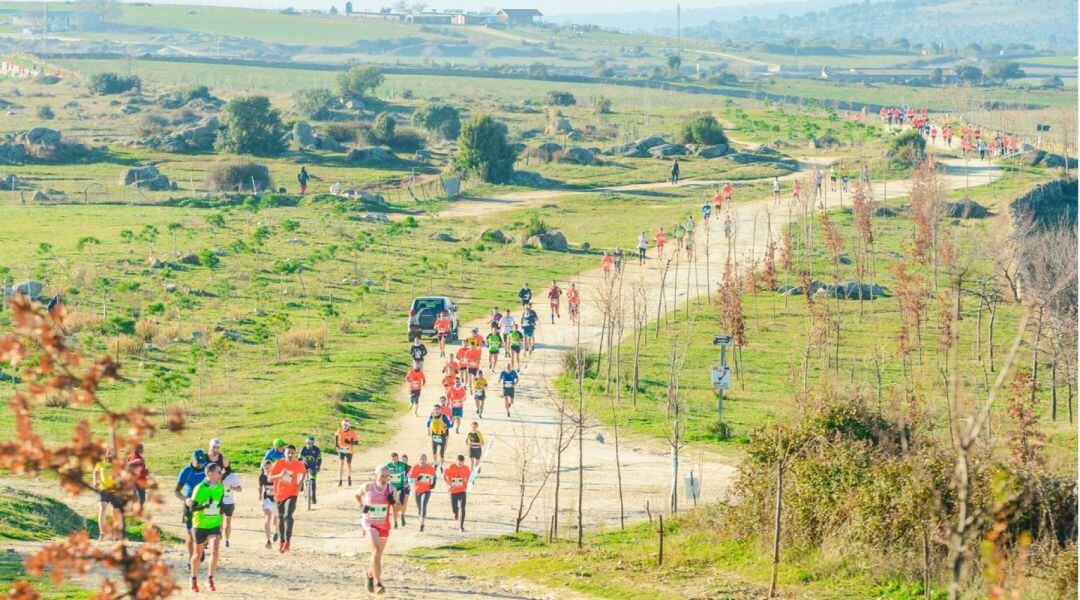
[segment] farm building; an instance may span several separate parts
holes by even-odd
[[[528,25],[535,24],[543,15],[538,9],[500,9],[497,14],[501,22],[508,25]]]

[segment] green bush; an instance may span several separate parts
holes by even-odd
[[[397,123],[393,116],[386,112],[382,112],[377,115],[371,128],[374,135],[379,143],[390,145],[393,141]]]
[[[55,118],[55,113],[49,105],[44,105],[39,107],[36,113],[38,118],[46,120],[51,120]]]
[[[488,115],[481,115],[475,117],[465,124],[458,139],[457,149],[452,158],[452,164],[457,168],[476,175],[486,182],[501,183],[508,181],[512,176],[517,153],[507,138],[507,126]]]
[[[685,123],[682,128],[679,139],[680,143],[706,145],[728,144],[728,140],[722,127],[715,117],[710,114],[698,116]]]
[[[383,83],[384,76],[376,65],[354,65],[347,71],[339,75],[337,82],[339,95],[348,100],[361,101],[368,92],[373,90]]]
[[[285,132],[279,111],[273,108],[267,96],[247,96],[231,99],[223,110],[221,118],[223,130],[217,141],[219,149],[232,153],[265,155],[276,154],[285,150],[286,145],[283,139]]]
[[[90,93],[97,95],[104,95],[119,94],[141,86],[141,79],[137,76],[133,76],[123,77],[115,73],[110,72],[96,73],[90,78],[89,89]]]
[[[213,191],[251,191],[253,183],[256,188],[262,190],[271,187],[272,182],[270,176],[269,170],[265,165],[257,164],[247,158],[221,160],[211,165],[207,172],[207,187]]]
[[[917,130],[909,129],[892,140],[889,145],[887,154],[893,164],[902,167],[913,167],[921,162],[925,154],[926,141]]]
[[[206,100],[210,100],[213,98],[208,86],[204,85],[194,85],[185,92],[184,96],[186,103],[196,99]]]
[[[303,89],[294,93],[294,106],[297,113],[306,118],[317,120],[325,120],[330,116],[330,112],[337,98],[331,90],[324,88]]]
[[[576,100],[572,93],[568,91],[549,91],[547,94],[547,103],[553,106],[571,106],[576,104]]]
[[[452,105],[441,103],[430,103],[414,111],[411,122],[416,126],[438,135],[444,139],[453,140],[460,134],[461,126],[459,111]]]

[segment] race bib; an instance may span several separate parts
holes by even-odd
[[[376,521],[381,521],[386,520],[388,510],[388,506],[384,504],[378,505],[369,505],[368,514],[369,520]]]
[[[391,482],[396,484],[400,484],[403,478],[403,474],[400,472],[391,472]]]
[[[216,502],[207,506],[201,511],[204,516],[217,516],[220,512],[219,506]]]
[[[424,473],[425,474],[420,474],[418,478],[416,479],[420,482],[425,483],[430,483],[432,480],[432,476],[428,474]]]
[[[443,441],[443,436],[441,435],[432,435],[432,440],[434,443],[441,444]]]
[[[463,478],[456,476],[451,479],[451,483],[453,487],[457,487],[461,486],[464,482]]]

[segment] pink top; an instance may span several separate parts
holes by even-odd
[[[389,510],[391,503],[390,497],[393,488],[388,482],[384,489],[380,490],[376,483],[372,482],[367,485],[365,492],[365,503],[369,507],[368,511],[364,516],[365,522],[373,526],[385,527],[389,527]]]

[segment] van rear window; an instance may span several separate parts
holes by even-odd
[[[414,300],[414,310],[418,311],[429,310],[442,310],[444,307],[444,301],[440,299],[428,298]]]

